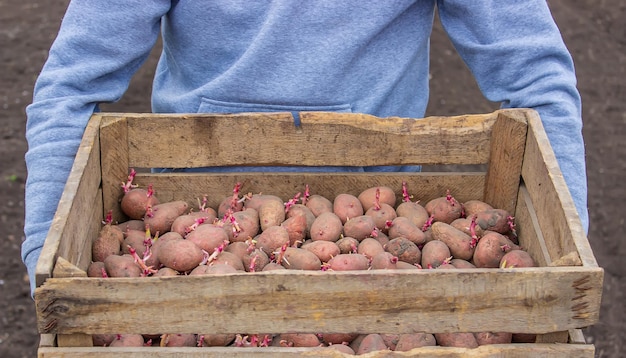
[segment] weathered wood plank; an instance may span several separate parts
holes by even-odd
[[[516,204],[517,196],[520,180],[520,176],[525,146],[527,129],[528,125],[526,120],[522,113],[515,111],[501,111],[498,116],[492,128],[491,143],[489,166],[486,176],[485,185],[485,201],[494,207],[506,210],[510,213],[514,212]]]
[[[190,333],[286,332],[352,332],[387,333],[396,332],[507,331],[523,333],[544,333],[587,326],[596,322],[602,287],[598,279],[602,270],[579,267],[554,268],[482,269],[445,271],[434,270],[343,272],[282,272],[215,275],[204,277],[174,277],[134,279],[99,279],[93,278],[49,279],[36,294],[39,328],[42,333],[123,333],[128,332],[158,334],[164,332]]]
[[[38,352],[39,358],[60,357],[69,358],[89,356],[95,358],[119,358],[120,354],[141,358],[180,357],[222,357],[226,356],[238,358],[251,357],[310,357],[331,358],[350,357],[329,348],[291,348],[273,347],[251,348],[221,347],[200,348],[186,347],[95,347],[91,348],[40,348]],[[396,351],[381,351],[369,353],[363,357],[372,358],[403,357],[466,358],[487,358],[500,357],[523,358],[551,358],[556,357],[579,358],[594,358],[595,349],[593,345],[583,344],[499,344],[497,345],[484,345],[474,349],[447,347],[423,347],[404,352]]]
[[[91,259],[91,244],[84,241],[86,237],[92,237],[100,226],[100,220],[94,221],[93,214],[101,216],[101,205],[97,199],[100,180],[99,121],[96,119],[89,122],[84,135],[55,214],[36,267],[36,285],[40,285],[51,276],[56,260],[60,256],[79,267],[85,267]],[[86,216],[85,213],[92,213]]]
[[[128,125],[126,117],[122,115],[117,116],[112,114],[99,114],[101,117],[101,137],[100,141],[101,159],[101,172],[103,173],[102,182],[103,212],[112,212],[113,221],[121,220],[124,216],[121,212],[119,202],[123,194],[122,183],[127,181],[130,167],[129,162]]]
[[[130,166],[146,168],[157,167],[177,168],[240,165],[290,165],[321,166],[328,165],[351,166],[422,164],[486,164],[489,155],[490,127],[496,115],[472,115],[452,117],[434,117],[417,120],[409,118],[380,118],[367,115],[320,112],[302,112],[300,116],[301,125],[296,127],[290,113],[265,113],[218,115],[204,114],[175,116],[154,114],[147,115],[135,114],[128,115],[129,162]]]

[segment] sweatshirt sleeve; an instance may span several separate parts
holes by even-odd
[[[105,1],[83,0],[72,0],[69,5],[56,38],[50,49],[48,58],[35,84],[33,103],[27,107],[26,138],[29,146],[25,156],[28,175],[25,190],[25,240],[22,245],[22,259],[28,270],[32,294],[35,287],[35,267],[62,193],[88,120],[101,102],[112,102],[120,99],[127,88],[131,77],[146,59],[158,36],[160,28],[160,19],[169,9],[171,1],[157,0],[145,1],[111,0]]]
[[[501,103],[503,108],[533,108],[538,112],[583,225],[584,231],[588,231],[589,222],[587,204],[587,183],[584,147],[582,132],[581,103],[580,95],[576,87],[576,78],[572,58],[564,43],[545,0],[509,1],[496,1],[438,0],[438,9],[441,22],[456,49],[470,69],[485,97],[492,101]]]

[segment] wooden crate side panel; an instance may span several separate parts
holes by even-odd
[[[105,212],[112,211],[112,215],[114,222],[124,219],[124,217],[119,206],[119,201],[123,194],[122,183],[127,181],[130,167],[129,164],[129,152],[134,149],[129,148],[128,137],[128,124],[126,119],[123,115],[118,116],[105,114],[100,114],[102,124],[100,129],[101,135],[101,157],[103,178],[102,183],[103,209]]]
[[[436,117],[417,120],[406,118],[380,118],[367,115],[318,112],[302,112],[300,116],[301,126],[296,126],[290,113],[248,113],[225,115],[200,114],[196,115],[127,115],[130,152],[128,165],[140,168],[164,167],[174,168],[239,165],[289,165],[322,166],[326,165],[351,166],[420,164],[482,164],[487,162],[489,153],[490,129],[495,118],[494,114],[451,117]]]
[[[193,207],[197,207],[198,199],[207,194],[208,206],[216,208],[224,197],[232,195],[232,189],[236,183],[243,183],[241,193],[261,193],[277,195],[286,202],[299,192],[304,193],[305,185],[309,185],[311,194],[322,195],[332,200],[340,193],[349,193],[357,196],[362,190],[372,187],[385,185],[395,190],[398,203],[402,200],[402,182],[406,180],[408,192],[413,196],[413,201],[424,203],[438,196],[444,196],[447,189],[454,193],[457,200],[482,199],[485,176],[484,173],[319,173],[222,173],[218,174],[202,173],[186,173],[148,174],[136,175],[136,183],[144,188],[152,184],[160,201],[185,200]]]
[[[345,272],[283,272],[216,275],[209,277],[176,277],[129,279],[109,279],[81,278],[48,280],[36,294],[39,330],[43,333],[124,333],[128,332],[157,334],[164,332],[190,333],[286,332],[355,332],[368,333],[507,331],[523,333],[545,333],[589,326],[597,322],[602,288],[600,277],[602,270],[579,267],[455,270],[450,272],[424,270],[407,272],[389,271]]]
[[[348,355],[340,354],[333,349],[264,347],[260,348],[210,347],[203,348],[185,347],[106,347],[80,348],[55,348],[45,347],[38,350],[38,358],[45,358],[55,357],[74,358],[89,356],[95,358],[118,358],[122,355],[140,358],[181,357],[222,357],[226,356],[239,358],[246,357],[314,357],[329,358],[348,357]],[[426,347],[418,348],[405,352],[386,351],[374,352],[367,354],[367,358],[400,357],[409,357],[413,356],[443,358],[485,358],[500,357],[523,358],[550,358],[557,357],[580,358],[593,358],[595,350],[593,345],[583,344],[502,344],[500,345],[487,345],[472,349],[448,347]]]
[[[57,258],[62,257],[78,267],[86,268],[91,258],[91,244],[89,240],[97,235],[102,217],[101,201],[98,189],[101,183],[100,168],[98,121],[91,121],[87,126],[66,184],[37,264],[36,271],[37,287],[51,276]]]
[[[510,213],[514,212],[519,184],[526,139],[527,127],[527,122],[523,113],[518,111],[503,111],[499,113],[496,121],[493,125],[490,146],[490,153],[489,164],[485,184],[485,201],[494,207],[506,210]]]
[[[530,254],[536,262],[538,266],[543,267],[548,266],[553,260],[547,247],[535,212],[527,189],[523,183],[521,183],[518,194],[517,207],[514,212],[516,227],[520,246]]]
[[[555,258],[563,256],[573,251],[578,252],[582,261],[585,266],[594,267],[598,266],[584,231],[572,199],[538,115],[534,112],[528,112],[530,127],[522,172],[522,177],[530,195],[551,257]]]

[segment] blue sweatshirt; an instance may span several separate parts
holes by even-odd
[[[155,112],[195,113],[200,112],[280,111],[320,110],[369,113],[378,116],[423,117],[428,101],[429,41],[436,6],[443,25],[455,47],[474,75],[485,97],[506,107],[527,107],[536,109],[540,115],[586,231],[588,226],[586,177],[580,101],[572,60],[544,0],[467,0],[321,1],[299,0],[254,1],[242,0],[203,1],[142,0],[72,0],[35,87],[33,103],[28,106],[26,135],[29,146],[26,156],[28,174],[25,197],[25,241],[22,247],[22,257],[30,275],[32,290],[36,263],[70,170],[86,124],[100,103],[117,101],[124,93],[132,76],[148,56],[160,32],[163,39],[163,48],[152,88],[152,105]]]

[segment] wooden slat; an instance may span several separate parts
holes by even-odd
[[[553,268],[483,269],[444,271],[433,270],[345,272],[293,272],[249,273],[196,277],[132,278],[99,279],[93,278],[49,279],[36,294],[39,329],[43,333],[145,333],[156,334],[166,332],[188,333],[286,332],[346,332],[379,333],[396,332],[507,331],[523,333],[546,333],[591,325],[598,321],[598,308],[601,295],[601,270],[578,267]]]
[[[578,252],[584,265],[590,267],[598,267],[597,263],[583,229],[577,212],[572,199],[538,115],[532,111],[527,113],[530,129],[527,137],[526,152],[522,170],[523,181],[526,185],[538,217],[540,227],[545,239],[551,257],[558,258],[572,251]]]
[[[496,121],[493,126],[492,130],[489,166],[486,177],[485,186],[485,201],[494,207],[506,210],[510,213],[514,213],[520,180],[521,167],[524,156],[527,128],[527,122],[522,112],[516,111],[503,111],[499,113]]]
[[[118,221],[124,218],[120,210],[119,201],[123,193],[121,186],[122,183],[127,181],[130,167],[128,157],[129,153],[127,119],[123,116],[119,116],[104,114],[96,115],[101,117],[101,137],[100,141],[101,153],[101,170],[103,174],[102,183],[103,211],[106,212],[112,211],[113,220]]]
[[[552,260],[539,225],[536,213],[534,209],[527,189],[523,183],[521,183],[518,194],[517,207],[514,213],[516,226],[516,230],[521,247],[530,254],[539,266],[543,267],[548,265]]]
[[[395,190],[398,203],[402,200],[402,182],[406,180],[408,192],[414,196],[412,200],[424,203],[438,196],[444,196],[449,189],[459,201],[474,199],[482,199],[485,175],[481,173],[322,173],[223,173],[216,174],[197,173],[170,173],[166,174],[137,174],[135,182],[142,187],[152,184],[156,191],[156,196],[162,201],[185,200],[196,208],[198,199],[207,194],[208,206],[216,208],[224,197],[232,195],[232,189],[236,183],[243,183],[242,193],[268,193],[279,196],[286,202],[299,192],[304,192],[305,185],[309,185],[311,194],[321,194],[332,200],[340,193],[349,193],[357,196],[361,191],[370,187],[385,185]]]
[[[101,207],[97,197],[101,179],[100,174],[99,129],[99,120],[93,119],[87,126],[84,135],[55,214],[36,267],[36,281],[37,287],[51,276],[56,260],[60,256],[79,267],[85,267],[91,259],[91,248],[90,243],[85,241],[85,237],[92,237],[99,227],[100,220],[94,220],[93,215],[85,215],[85,213],[95,213],[101,217]]]
[[[141,358],[178,357],[222,357],[226,356],[238,358],[249,357],[315,357],[328,358],[351,357],[329,349],[309,348],[286,348],[274,347],[252,348],[216,347],[206,348],[180,347],[145,347],[141,348],[131,347],[95,347],[91,348],[40,348],[38,352],[40,358],[58,357],[75,358],[87,356],[95,358],[118,358],[123,355]],[[410,357],[414,356],[440,358],[490,358],[494,357],[535,358],[551,358],[556,357],[579,358],[594,358],[594,345],[580,344],[500,344],[498,345],[487,345],[472,349],[447,347],[426,347],[418,348],[405,352],[383,351],[370,353],[363,356],[370,358],[397,357]]]
[[[175,116],[167,115],[128,115],[129,162],[130,166],[146,168],[159,167],[175,168],[238,165],[294,165],[317,166],[331,165],[346,166],[423,164],[486,164],[489,155],[490,127],[496,115],[473,115],[453,117],[435,117],[418,120],[406,118],[380,118],[367,115],[320,112],[302,112],[300,116],[301,126],[295,127],[291,113],[265,113],[221,115],[204,114]]]

